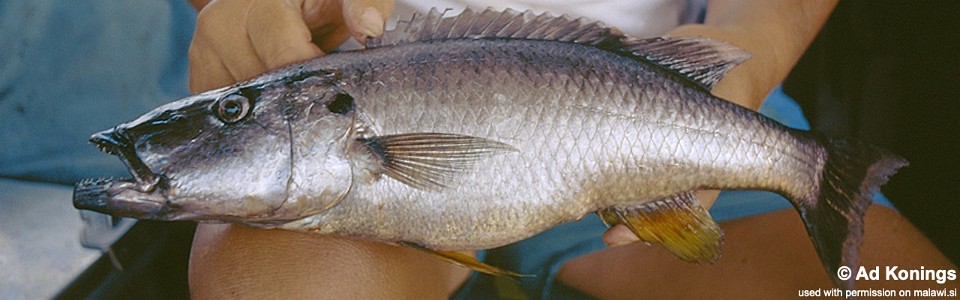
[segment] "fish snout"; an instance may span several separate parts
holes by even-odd
[[[130,139],[124,134],[124,130],[118,127],[114,127],[114,128],[106,130],[93,134],[89,139],[90,142],[96,146],[102,151],[114,155],[118,155],[122,150],[130,145]]]

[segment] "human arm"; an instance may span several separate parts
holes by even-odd
[[[639,243],[610,248],[570,260],[560,270],[557,277],[560,282],[602,299],[641,298],[714,299],[776,299],[797,297],[799,289],[819,289],[828,290],[834,288],[818,257],[797,213],[791,210],[782,210],[719,224],[724,232],[723,254],[715,264],[696,264],[682,261],[659,245],[649,246]],[[901,269],[956,270],[955,266],[918,230],[897,212],[885,206],[873,205],[866,212],[864,240],[861,250],[861,265],[871,269],[878,267],[897,266]],[[929,281],[903,281],[882,279],[873,281],[857,280],[857,289],[953,289],[960,286],[957,281],[949,281],[942,285]]]
[[[729,42],[751,53],[751,58],[731,71],[712,91],[716,96],[757,111],[771,90],[782,82],[816,36],[838,1],[832,0],[800,1],[780,0],[776,1],[754,0],[715,0],[708,3],[706,18],[703,24],[691,24],[680,26],[666,34],[670,36],[700,36]]]

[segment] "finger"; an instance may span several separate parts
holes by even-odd
[[[267,70],[266,66],[259,59],[248,37],[244,19],[251,13],[251,6],[258,1],[250,0],[242,0],[238,1],[215,1],[206,6],[198,15],[197,22],[197,28],[194,38],[194,42],[198,48],[208,48],[222,63],[230,75],[231,79],[230,83],[251,78]]]
[[[720,190],[698,190],[694,192],[696,197],[699,199],[704,208],[709,210],[719,195]]]
[[[354,1],[344,1],[343,6],[343,12],[344,20],[353,37],[362,42],[368,37],[374,37],[379,36],[383,33],[385,21],[392,13],[394,6],[394,0],[356,0]]]
[[[212,48],[203,46],[199,39],[194,39],[188,51],[189,87],[191,93],[197,93],[227,85],[235,81],[218,56],[212,50]]]
[[[350,32],[344,22],[344,18],[341,0],[305,0],[301,5],[301,11],[302,17],[307,27],[312,34],[312,39],[313,43],[319,46],[322,51],[329,52],[337,48],[350,37]]]
[[[189,0],[188,2],[194,7],[196,11],[199,11],[203,9],[211,0]]]
[[[351,35],[348,29],[342,23],[333,28],[324,28],[318,31],[314,31],[313,39],[313,43],[319,46],[322,51],[327,52],[332,52],[345,42]]]
[[[312,43],[312,36],[303,18],[301,8],[295,3],[271,0],[272,1],[257,1],[250,6],[250,11],[255,13],[249,14],[244,25],[247,29],[248,37],[256,55],[267,69],[271,69],[306,60],[323,54],[321,50]]]
[[[623,245],[628,244],[639,241],[639,238],[626,226],[622,224],[618,224],[608,229],[604,234],[603,239],[604,243],[611,247]]]

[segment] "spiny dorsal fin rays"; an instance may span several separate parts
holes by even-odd
[[[517,151],[517,149],[509,145],[484,138],[455,134],[434,133],[413,133],[393,135],[379,136],[361,140],[380,160],[386,175],[400,182],[412,187],[423,190],[438,190],[446,187],[460,173],[467,171],[479,160],[496,154]]]
[[[647,39],[626,41],[627,49],[633,54],[644,58],[661,66],[675,71],[710,90],[731,70],[737,65],[749,59],[751,54],[733,45],[725,42],[705,38],[695,37],[674,38],[666,37],[659,37]]]
[[[624,223],[641,241],[660,243],[678,257],[689,262],[712,263],[718,259],[721,253],[722,233],[719,227],[691,191],[634,207],[618,208],[609,208],[596,212],[608,226]]]
[[[547,14],[535,14],[531,11],[521,12],[509,9],[502,11],[487,9],[479,14],[468,8],[458,15],[444,18],[446,11],[432,10],[426,14],[416,14],[408,21],[400,21],[395,28],[384,32],[382,36],[367,39],[366,48],[373,48],[398,45],[416,42],[447,39],[470,38],[474,39],[491,38],[503,38],[556,41],[595,45],[610,39],[618,40],[623,37],[597,22],[590,22],[580,18],[571,18],[567,16],[554,17]]]
[[[444,17],[445,12],[433,9],[427,14],[416,14],[408,21],[399,22],[394,29],[385,31],[382,36],[368,39],[366,45],[367,49],[436,40],[455,39],[513,39],[567,42],[592,46],[636,59],[647,61],[674,71],[709,90],[735,66],[750,58],[749,53],[726,42],[696,37],[661,37],[646,39],[637,39],[625,36],[617,30],[596,22],[564,15],[555,17],[545,13],[537,14],[530,11],[520,12],[510,9],[502,11],[487,9],[479,13],[469,9],[456,16]]]

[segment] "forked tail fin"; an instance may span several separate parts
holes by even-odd
[[[826,139],[820,138],[819,142],[825,148],[826,156],[818,191],[814,191],[805,199],[795,199],[794,204],[798,210],[828,275],[836,286],[849,290],[854,288],[855,275],[845,279],[840,279],[837,272],[840,267],[845,266],[856,272],[859,267],[860,246],[863,239],[863,217],[880,185],[885,184],[890,176],[900,168],[909,164],[906,160],[869,144],[853,141]]]

